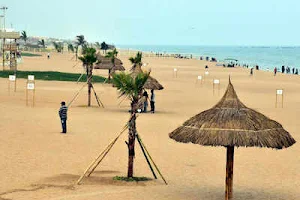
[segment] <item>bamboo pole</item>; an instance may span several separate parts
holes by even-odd
[[[139,144],[144,156],[151,171],[155,179],[157,179],[157,177],[154,171],[150,162],[144,149],[142,145],[139,136],[138,138],[138,133],[137,135],[137,139]]]
[[[100,99],[96,93],[95,89],[94,88],[93,83],[92,85],[92,89],[94,93],[95,97],[99,107],[102,106],[104,109],[104,106]]]
[[[228,146],[227,149],[227,155],[226,172],[226,182],[225,195],[225,200],[231,200],[233,195],[232,196],[233,190],[233,173],[234,155],[234,146]]]
[[[105,150],[100,153],[88,167],[84,172],[82,176],[78,179],[77,184],[78,185],[80,184],[82,180],[92,167],[98,160],[100,158],[101,158],[101,159],[100,163],[101,162],[105,156],[102,155],[106,154],[105,155],[108,153],[108,149],[110,150],[113,144],[115,143],[116,139],[119,138],[122,133],[126,130],[127,126],[128,125],[126,125],[121,132],[117,137],[117,138],[113,140],[105,149]],[[88,176],[90,176],[90,175],[95,169],[99,164],[98,162],[94,167],[92,171]],[[102,158],[100,157],[102,156],[103,156]]]
[[[128,127],[128,125],[126,125],[119,135],[115,138],[115,139],[111,144],[107,150],[103,155],[102,157],[92,169],[88,174],[87,176],[89,177],[94,171],[97,167],[102,161],[106,156],[116,142],[119,138],[124,132]]]
[[[150,159],[157,171],[158,172],[165,183],[167,185],[168,185],[166,181],[160,171],[155,163],[152,158],[144,144],[138,134],[137,137],[139,137],[139,138],[141,142],[141,143]]]

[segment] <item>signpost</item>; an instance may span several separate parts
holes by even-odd
[[[16,92],[16,75],[9,75],[8,90],[9,94],[10,92],[10,88],[11,82],[14,82],[14,92]]]
[[[283,109],[283,98],[284,100],[283,95],[283,89],[277,89],[276,91],[276,95],[275,108],[277,108],[278,100],[278,96],[281,96],[281,106]]]
[[[220,92],[220,80],[218,79],[214,79],[213,82],[213,96],[215,92],[215,85],[218,85],[218,96]]]
[[[199,75],[197,76],[196,85],[200,80],[200,82],[202,86],[202,82],[203,80],[201,75]]]
[[[28,95],[29,91],[32,91],[32,96],[33,94],[32,101],[32,105],[34,108],[35,102],[35,82],[34,75],[28,75],[28,79],[26,85],[26,106],[28,106],[28,99],[29,101]]]
[[[177,70],[178,72],[177,68],[174,68],[173,73],[173,77],[177,78]]]

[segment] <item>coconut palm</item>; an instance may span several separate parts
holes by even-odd
[[[142,96],[143,87],[147,80],[149,76],[149,73],[145,73],[143,72],[139,73],[136,77],[133,77],[129,74],[123,72],[121,73],[117,73],[113,75],[113,79],[112,80],[113,84],[117,89],[120,93],[120,97],[123,96],[127,96],[131,101],[131,116],[128,127],[129,131],[128,138],[128,142],[126,142],[128,149],[129,154],[128,155],[128,170],[127,177],[133,177],[133,168],[135,152],[135,138],[137,133],[136,126],[136,111],[138,108],[138,103]]]
[[[57,52],[61,52],[62,54],[63,50],[63,44],[60,42],[53,42],[53,44]]]
[[[75,37],[77,38],[75,39],[78,41],[75,42],[78,47],[81,46],[82,50],[84,50],[87,46],[87,42],[84,37],[84,35],[79,35]]]
[[[133,65],[132,69],[134,69],[137,65],[141,67],[142,65],[142,52],[138,52],[135,57],[130,57],[129,60]]]
[[[84,54],[80,57],[79,58],[82,62],[84,66],[86,69],[87,78],[88,86],[88,106],[91,106],[91,95],[92,81],[93,65],[97,60],[96,53],[96,49],[88,47],[87,47]]]
[[[117,48],[113,49],[113,51],[108,52],[106,56],[104,57],[112,59],[111,60],[111,62],[113,65],[112,69],[109,69],[108,81],[110,81],[111,77],[111,73],[114,73],[115,63],[115,59],[118,53],[119,52],[115,49]]]
[[[22,31],[21,34],[20,38],[21,38],[23,41],[24,39],[25,45],[28,39],[26,31]]]
[[[101,49],[101,46],[99,42],[95,42],[95,45],[96,49]]]
[[[68,52],[71,52],[69,51],[74,52],[74,47],[70,42],[68,45]]]
[[[43,38],[42,40],[38,41],[38,45],[42,46],[41,47],[45,49],[46,45],[45,47],[45,42]]]
[[[106,54],[106,50],[108,50],[108,45],[104,42],[102,42],[100,46],[101,46],[100,49],[103,50],[103,53]]]

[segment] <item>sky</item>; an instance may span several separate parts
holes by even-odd
[[[83,34],[88,42],[105,41],[110,44],[121,45],[226,45],[281,46],[300,46],[300,27],[298,22],[300,18],[300,1],[296,0],[184,0],[86,0],[82,1],[74,0],[0,0],[0,6],[7,5],[6,18],[6,26],[11,27],[18,31],[26,30],[28,36],[43,36],[70,39],[74,39],[76,35]]]

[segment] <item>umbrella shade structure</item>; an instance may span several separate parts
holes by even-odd
[[[229,78],[229,83],[226,92],[220,101],[212,108],[202,112],[191,118],[185,122],[179,127],[169,134],[169,137],[178,142],[199,144],[206,146],[223,146],[227,148],[226,181],[226,186],[225,199],[227,200],[232,199],[233,168],[234,152],[234,147],[265,147],[279,149],[290,147],[296,142],[290,134],[279,123],[252,109],[246,107],[239,99]]]
[[[125,71],[125,69],[121,60],[117,58],[116,57],[113,64],[111,60],[111,59],[101,55],[99,53],[95,56],[97,56],[98,63],[94,66],[94,69],[104,69],[109,70],[109,77],[110,75],[110,74],[116,71]]]
[[[149,76],[144,86],[144,90],[145,89],[161,90],[165,88],[154,78],[150,76]],[[132,68],[131,76],[136,77],[139,73],[143,72],[140,65],[134,65]]]

